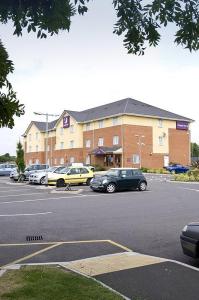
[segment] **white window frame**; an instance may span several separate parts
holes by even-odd
[[[64,158],[62,158],[64,157],[60,158],[60,165],[63,165],[64,163]]]
[[[159,128],[163,128],[163,120],[162,119],[158,119],[158,126]]]
[[[47,146],[47,151],[50,151],[50,145]]]
[[[70,125],[70,133],[74,133],[74,125],[72,125],[74,124]]]
[[[75,162],[75,158],[74,157],[70,157],[70,163],[74,163]]]
[[[132,163],[135,164],[139,164],[140,162],[140,158],[139,154],[133,154],[132,159]]]
[[[113,136],[113,145],[119,145],[119,136]]]
[[[31,137],[32,137],[30,133],[29,135],[29,141],[31,141]]]
[[[40,163],[39,159],[36,159],[35,163],[38,164]]]
[[[57,158],[54,158],[54,163],[56,166],[57,162]]]
[[[115,126],[119,124],[119,118],[117,117],[113,117],[112,120],[112,125]]]
[[[98,123],[98,127],[100,128],[104,128],[104,120],[99,120]]]
[[[36,144],[36,152],[40,151],[38,150],[39,148],[38,144],[37,146]]]
[[[36,132],[35,135],[36,140],[38,140],[39,132]]]
[[[91,146],[91,140],[89,139],[87,140],[86,140],[85,144],[86,148],[90,148]]]
[[[90,155],[87,155],[86,158],[86,164],[89,165],[90,165],[91,161]]]
[[[163,146],[164,144],[164,140],[163,136],[159,136],[158,138],[158,142],[159,146]]]
[[[85,127],[86,125],[86,131],[92,130],[91,129],[91,124],[90,123],[86,123]]]
[[[62,127],[60,127],[60,135],[62,136],[64,133],[64,128]]]
[[[32,152],[32,146],[29,146],[29,152]]]
[[[70,148],[74,148],[74,140],[70,140],[69,145]]]
[[[60,149],[64,149],[64,142],[60,142]]]
[[[99,138],[98,139],[98,146],[100,147],[104,145],[104,139],[105,138],[101,137]]]

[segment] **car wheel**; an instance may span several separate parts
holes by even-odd
[[[91,178],[88,178],[86,182],[86,185],[89,186],[90,186]]]
[[[140,191],[145,191],[147,187],[147,184],[145,182],[141,182],[139,185],[139,187],[138,187]]]
[[[106,191],[109,193],[114,193],[116,190],[116,185],[113,183],[109,183],[106,188]]]
[[[43,185],[46,183],[46,178],[47,177],[43,176],[40,181],[40,184]]]
[[[58,179],[56,183],[56,187],[66,187],[66,184],[63,178],[59,178],[61,179]]]

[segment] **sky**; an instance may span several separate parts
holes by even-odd
[[[17,141],[21,138],[31,120],[45,121],[42,117],[35,116],[32,112],[47,112],[53,114],[61,114],[64,109],[73,110],[82,110],[129,97],[170,111],[195,120],[191,127],[191,141],[199,143],[199,117],[198,108],[199,94],[198,90],[199,74],[199,52],[191,52],[173,43],[175,31],[175,26],[170,26],[162,31],[162,37],[159,46],[148,48],[144,56],[136,56],[128,53],[123,45],[122,38],[112,33],[116,17],[111,0],[95,0],[90,3],[88,13],[83,16],[75,16],[72,20],[70,32],[62,31],[59,35],[40,40],[32,33],[27,34],[25,30],[22,37],[13,36],[13,28],[11,23],[4,25],[0,23],[1,39],[9,54],[10,59],[14,62],[15,72],[9,77],[21,103],[25,104],[25,115],[15,119],[15,125],[14,129],[0,128],[0,155],[6,153],[15,154]]]

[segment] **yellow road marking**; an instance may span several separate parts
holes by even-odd
[[[143,255],[137,254],[133,252],[129,253],[130,252],[124,252],[118,254],[106,255],[85,259],[73,261],[63,264],[65,268],[84,274],[88,276],[97,276],[97,275],[109,273],[124,270],[135,268],[142,267],[155,264],[157,264],[167,261],[164,259]]]
[[[113,245],[114,245],[126,251],[130,252],[134,251],[132,250],[129,248],[127,248],[127,247],[120,244],[111,240],[108,240],[110,244],[111,243]]]
[[[5,265],[1,266],[1,268],[4,268],[10,265],[13,265],[19,263],[23,261],[31,258],[37,255],[47,251],[61,245],[63,243],[57,243],[55,244],[43,249],[30,254],[30,255],[25,256],[19,259],[13,261]]]

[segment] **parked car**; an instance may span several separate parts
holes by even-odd
[[[93,191],[104,191],[109,193],[113,193],[120,190],[124,190],[137,189],[141,191],[145,191],[147,187],[147,181],[145,177],[142,173],[141,170],[132,168],[111,168],[105,175],[96,177],[91,180],[90,187]]]
[[[183,228],[181,236],[180,235],[181,244],[183,251],[184,254],[190,256],[194,258],[199,258],[199,222],[194,222],[187,225]]]
[[[8,163],[4,164],[0,164],[0,176],[9,176],[11,171],[15,169],[16,169],[16,165],[15,164],[11,164]]]
[[[184,166],[180,164],[174,164],[170,165],[164,168],[171,173],[175,174],[180,173],[187,173],[185,172],[189,171],[190,168],[188,166]]]
[[[24,173],[21,176],[23,181],[24,180],[28,180],[30,175],[31,174],[41,170],[44,170],[49,168],[49,165],[43,164],[33,164],[31,165],[26,168],[25,169]],[[18,180],[19,176],[19,174],[17,170],[15,170],[15,171],[12,178],[16,181]]]
[[[67,184],[81,184],[85,183],[89,186],[90,182],[94,175],[92,170],[87,167],[76,167],[70,166],[72,167],[67,167],[56,173],[55,172],[50,174],[50,175],[48,178],[48,184],[51,185],[64,186]]]
[[[51,167],[45,170],[41,170],[30,174],[29,179],[29,183],[45,184],[46,176],[46,172],[48,173],[48,177],[52,175],[52,173],[56,173],[60,171],[66,167],[64,166],[53,166],[55,167]]]

